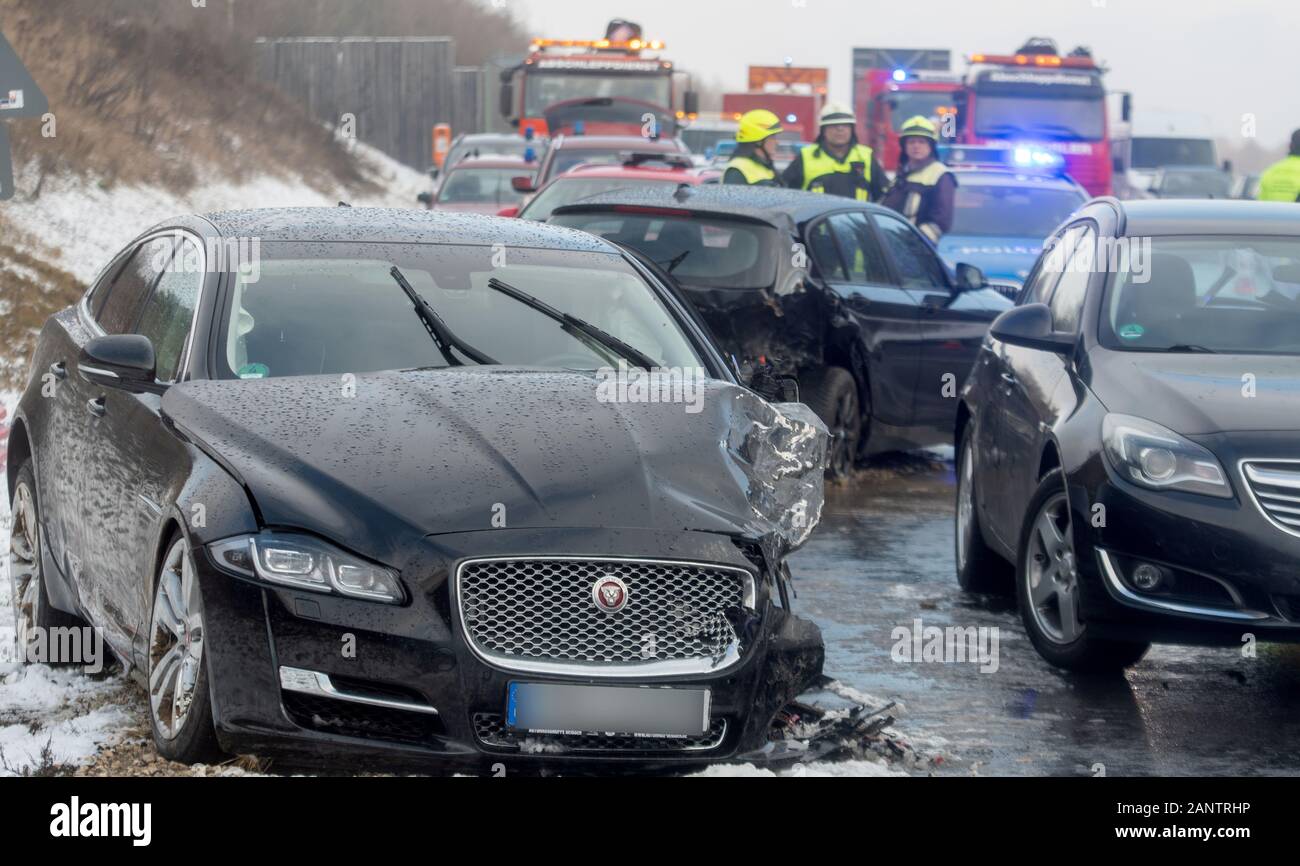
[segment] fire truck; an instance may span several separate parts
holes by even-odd
[[[1014,55],[972,54],[963,89],[958,95],[957,136],[960,143],[1023,145],[1056,152],[1064,158],[1066,172],[1093,195],[1110,195],[1113,188],[1106,93],[1103,81],[1105,71],[1085,48],[1080,47],[1062,57],[1050,39],[1032,38]]]
[[[949,52],[941,49],[856,49],[854,53],[855,107],[859,116],[859,137],[874,149],[886,170],[896,170],[899,156],[898,127],[908,118],[919,114],[935,120],[944,135],[956,143],[1002,145],[1054,151],[1063,158],[1066,171],[1093,195],[1112,194],[1112,175],[1104,71],[1084,48],[1077,48],[1067,56],[1061,56],[1052,40],[1033,38],[1014,55],[974,54],[968,58],[968,72],[960,76],[951,74]]]
[[[962,78],[950,72],[950,51],[939,49],[858,48],[854,50],[854,106],[858,121],[858,138],[871,147],[884,168],[891,172],[897,170],[900,153],[897,131],[907,119],[919,115],[934,119],[942,129],[955,136],[955,119],[958,96],[963,87]]]
[[[785,66],[749,66],[748,92],[723,94],[723,114],[736,120],[747,111],[766,108],[779,116],[788,138],[797,138],[801,141],[814,141],[818,134],[818,118],[828,91],[829,70],[825,68]]]
[[[698,95],[690,89],[690,76],[675,70],[673,63],[660,55],[666,46],[660,41],[644,39],[640,25],[616,19],[610,23],[604,39],[584,40],[539,38],[532,41],[530,52],[519,65],[501,72],[500,113],[522,134],[531,128],[537,136],[562,134],[643,135],[649,129],[653,135],[675,136],[680,122],[698,112]]]

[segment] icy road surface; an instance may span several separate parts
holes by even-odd
[[[944,754],[940,772],[992,775],[1243,775],[1300,773],[1300,646],[1258,644],[1258,658],[1243,658],[1240,650],[1158,646],[1124,676],[1092,679],[1061,673],[1041,660],[1026,637],[1012,601],[963,594],[956,585],[953,567],[953,465],[949,462],[931,463],[918,457],[897,457],[861,474],[852,487],[829,489],[821,527],[793,562],[800,613],[819,621],[827,642],[826,673],[863,692],[900,701],[907,707],[898,725],[918,748]],[[924,626],[999,627],[997,672],[981,673],[978,663],[899,663],[890,658],[895,626],[911,628],[919,616]]]

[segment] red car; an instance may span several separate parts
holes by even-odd
[[[546,183],[522,208],[512,207],[499,212],[499,216],[512,216],[545,222],[556,208],[573,203],[589,196],[618,189],[662,185],[695,185],[717,181],[720,175],[718,169],[696,169],[689,157],[681,154],[633,153],[625,155],[619,165],[589,164],[580,165]]]
[[[526,184],[519,184],[515,187],[525,193],[531,192],[556,177],[581,164],[621,165],[629,153],[677,154],[689,158],[690,154],[686,145],[676,138],[651,139],[639,136],[627,135],[559,135],[552,139],[551,145],[542,159],[540,168],[531,188]]]
[[[446,171],[435,193],[422,193],[418,200],[432,210],[495,214],[503,208],[520,206],[523,202],[526,192],[518,190],[515,180],[519,178],[532,179],[538,170],[538,163],[512,157],[493,156],[489,157],[467,157]]]

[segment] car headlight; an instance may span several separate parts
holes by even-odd
[[[371,563],[312,536],[280,532],[266,532],[223,540],[209,545],[210,552],[220,566],[232,572],[299,589],[395,604],[404,602],[404,593],[397,575],[393,570]]]
[[[1205,448],[1156,423],[1142,418],[1118,414],[1108,414],[1103,421],[1102,435],[1104,450],[1113,468],[1125,479],[1141,486],[1158,490],[1177,490],[1230,499],[1233,495],[1225,473],[1217,458]]]

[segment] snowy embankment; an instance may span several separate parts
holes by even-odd
[[[336,206],[341,199],[355,206],[411,207],[430,183],[426,175],[395,162],[365,145],[356,145],[356,155],[364,174],[379,188],[379,193],[358,196],[345,190],[323,191],[291,178],[265,176],[240,184],[218,179],[183,194],[159,187],[119,186],[108,188],[80,178],[47,178],[38,199],[26,200],[21,190],[35,188],[34,177],[18,172],[19,197],[0,205],[0,214],[17,237],[19,251],[61,268],[87,286],[116,251],[150,226],[177,215],[259,207]],[[41,665],[20,669],[14,659],[14,610],[8,560],[10,515],[7,488],[0,497],[0,658],[0,776],[77,772],[93,762],[114,772],[153,772],[157,759],[147,754],[126,762],[105,753],[114,749],[135,756],[147,735],[144,693],[119,673],[91,678],[78,668],[56,669]],[[11,422],[17,394],[0,391],[0,404]],[[0,315],[7,305],[4,286],[0,284]],[[8,433],[0,420],[0,444]],[[11,270],[22,267],[10,261]]]

